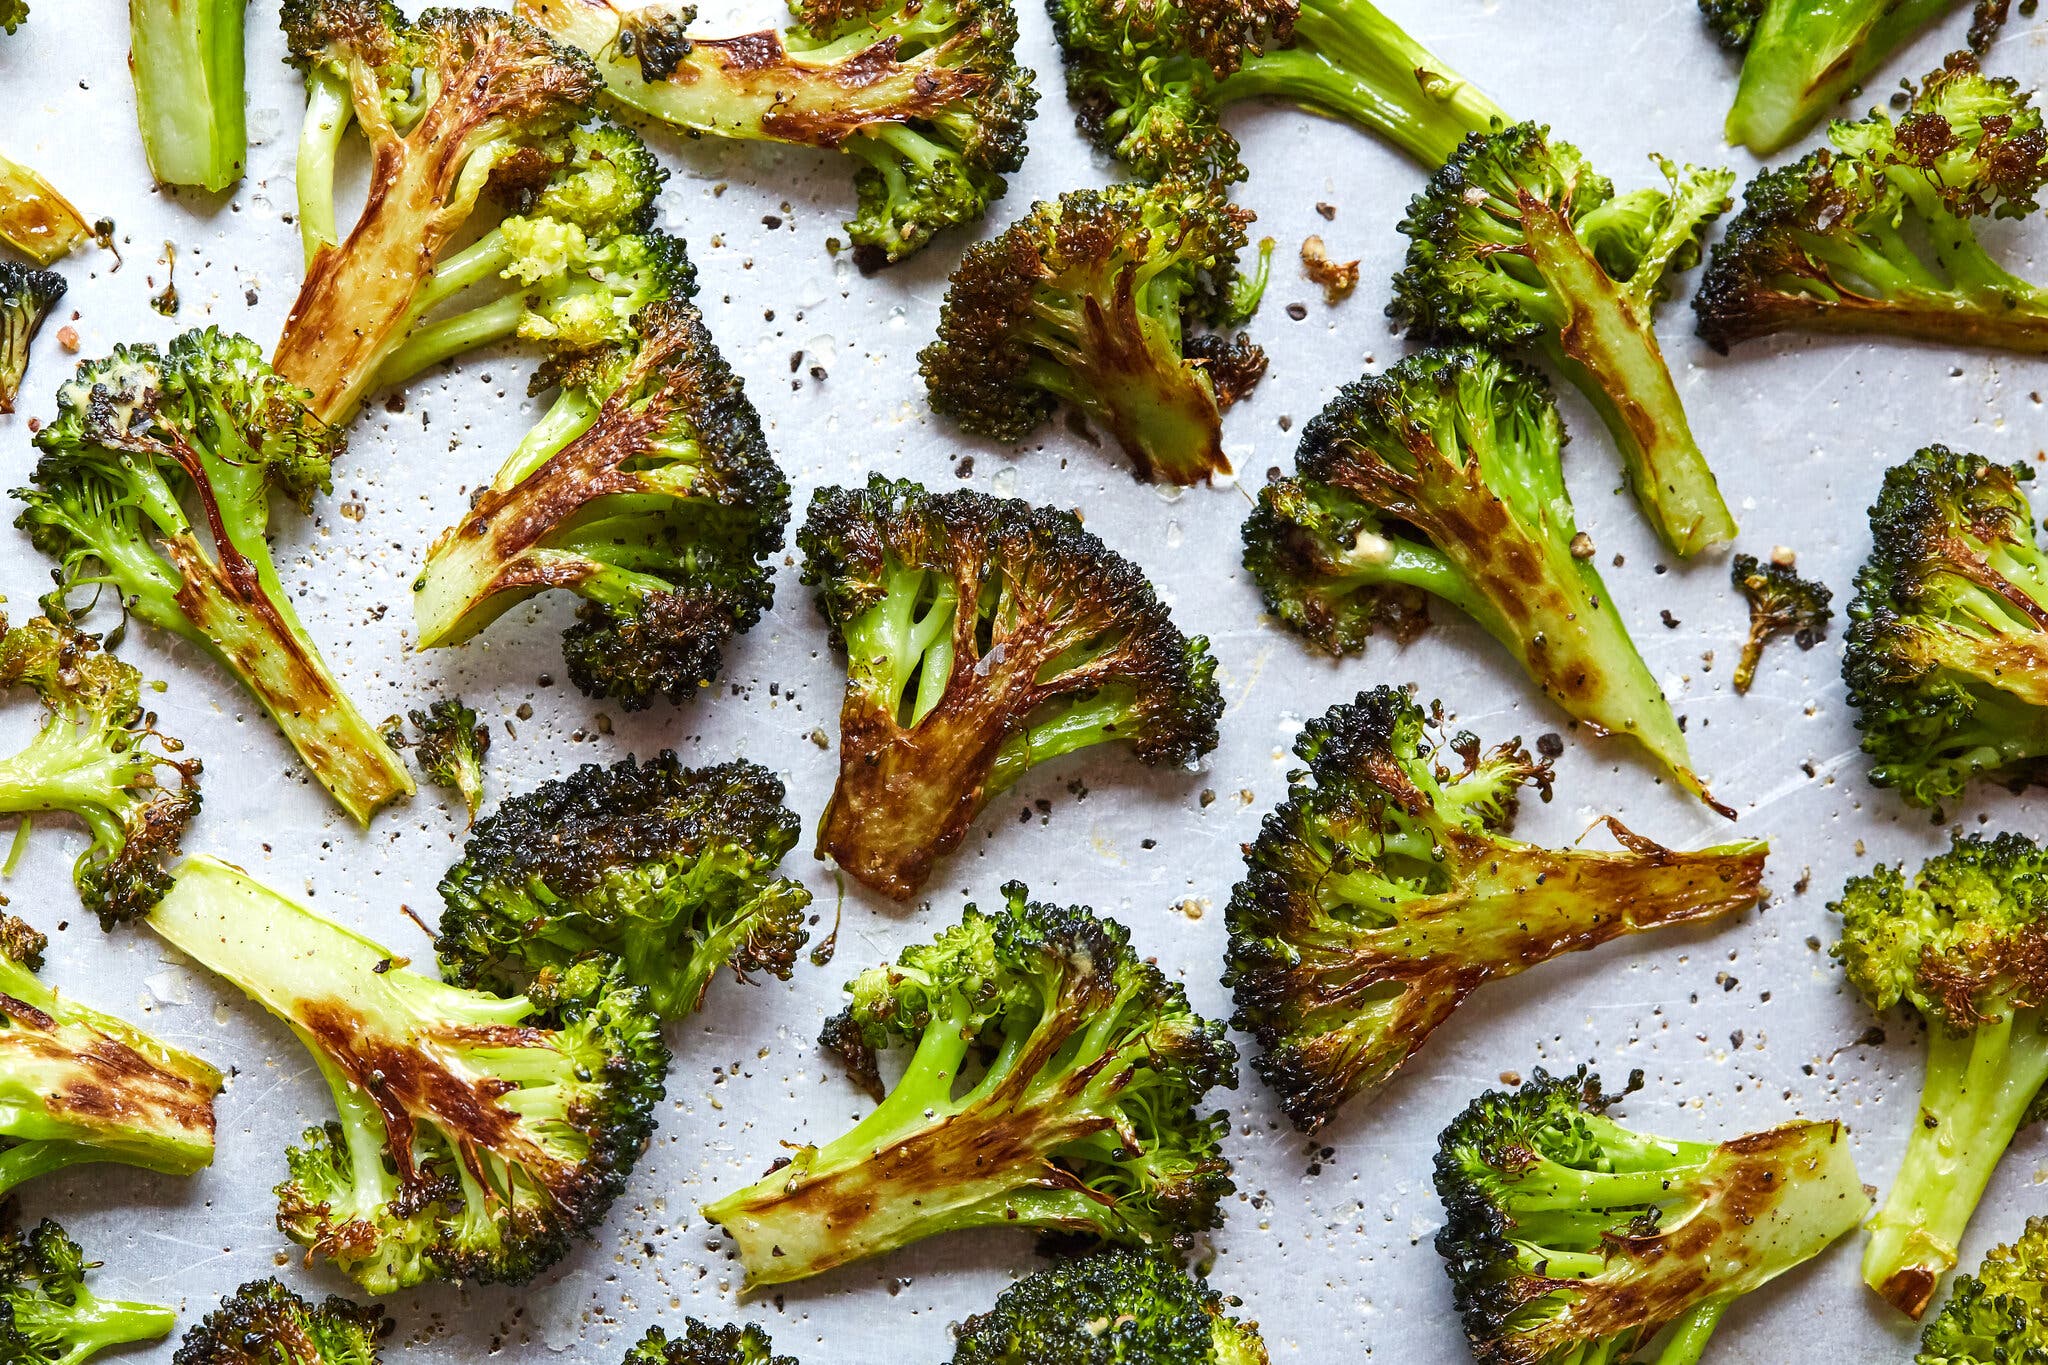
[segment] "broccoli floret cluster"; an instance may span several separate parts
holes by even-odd
[[[753,1324],[714,1327],[688,1317],[684,1334],[672,1340],[661,1327],[653,1327],[627,1354],[621,1365],[798,1365],[794,1357],[772,1354],[772,1340],[764,1330]]]
[[[1237,1306],[1168,1257],[1119,1247],[1060,1261],[1006,1288],[991,1309],[967,1319],[959,1328],[952,1365],[1208,1365],[1267,1365],[1268,1357],[1255,1325],[1233,1319],[1227,1311]]]
[[[1738,554],[1731,563],[1731,582],[1748,604],[1751,622],[1731,681],[1738,693],[1748,693],[1765,645],[1776,636],[1789,633],[1801,650],[1809,650],[1825,637],[1833,616],[1831,590],[1821,583],[1799,576],[1790,563],[1762,563],[1752,555]]]
[[[2048,1356],[2048,1218],[2030,1218],[2021,1237],[1988,1253],[1974,1275],[1959,1275],[1953,1283],[1948,1301],[1925,1330],[1913,1365],[2029,1365]]]
[[[29,347],[52,309],[67,290],[67,283],[61,275],[10,261],[0,261],[0,415],[12,414],[29,361]]]
[[[380,1365],[382,1340],[389,1336],[395,1325],[379,1305],[362,1305],[332,1294],[316,1306],[272,1278],[245,1282],[185,1335],[171,1365]]]
[[[160,1305],[99,1299],[86,1285],[87,1272],[96,1267],[56,1221],[45,1219],[32,1229],[0,1232],[0,1359],[31,1365],[79,1365],[106,1350],[163,1338],[177,1322],[174,1310]]]

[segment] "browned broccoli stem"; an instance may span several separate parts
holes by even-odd
[[[94,235],[90,226],[79,211],[37,171],[0,155],[0,241],[18,250],[39,265],[49,265]]]

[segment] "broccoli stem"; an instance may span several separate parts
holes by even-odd
[[[524,299],[519,294],[511,294],[416,330],[385,359],[376,375],[376,384],[395,387],[441,361],[452,359],[474,349],[515,335],[525,311]]]
[[[1842,0],[1829,4],[1774,2],[1767,5],[1756,26],[1741,71],[1737,94],[1726,123],[1725,136],[1761,157],[1780,151],[1808,130],[1829,108],[1862,84],[1908,38],[1926,24],[1959,5],[1963,0]]]
[[[92,236],[91,227],[77,209],[37,172],[0,154],[0,240],[23,254],[39,265],[49,265]]]
[[[307,76],[308,99],[296,159],[296,187],[297,209],[306,263],[309,268],[322,250],[339,244],[334,201],[335,164],[339,149],[353,121],[353,105],[348,82],[333,73],[318,69]]]
[[[37,1140],[22,1142],[0,1151],[0,1197],[4,1197],[16,1188],[39,1176],[75,1165],[121,1160],[121,1154],[113,1150],[67,1140]],[[142,1162],[124,1162],[137,1165]]]
[[[130,0],[131,36],[130,67],[135,84],[142,139],[150,170],[159,182],[221,191],[241,177],[247,153],[244,107],[244,0]]]
[[[102,1351],[118,1346],[160,1339],[171,1331],[178,1321],[173,1310],[157,1305],[99,1299],[81,1288],[70,1304],[35,1295],[21,1295],[9,1301],[14,1329],[30,1342],[61,1344],[66,1348],[61,1354],[37,1354],[38,1365],[79,1365]]]
[[[1669,1327],[1666,1341],[1656,1357],[1654,1365],[1696,1365],[1703,1357],[1707,1345],[1733,1298],[1725,1297],[1706,1301],[1695,1306]]]

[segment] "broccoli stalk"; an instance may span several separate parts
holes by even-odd
[[[347,812],[363,823],[384,804],[415,789],[402,763],[343,692],[301,624],[279,579],[266,538],[273,491],[306,505],[326,487],[342,434],[307,411],[308,395],[269,370],[252,342],[211,329],[185,333],[162,351],[151,345],[121,346],[106,360],[84,362],[59,394],[60,414],[34,438],[41,453],[29,487],[15,491],[25,505],[16,523],[58,564],[55,609],[78,589],[112,588],[125,610],[194,644],[234,675],[271,716],[313,774]]]
[[[244,21],[247,0],[128,0],[131,25],[130,70],[134,80],[143,147],[152,175],[161,183],[222,191],[242,177],[246,159]]]
[[[1914,1365],[2014,1365],[2048,1355],[2048,1218],[2029,1218],[2022,1236],[2010,1245],[2000,1245],[1986,1255],[1975,1275],[1959,1275],[1942,1310],[1926,1327]]]
[[[625,1357],[621,1365],[798,1365],[793,1357],[772,1355],[772,1340],[764,1330],[753,1324],[712,1327],[693,1318],[687,1318],[684,1336],[672,1340],[661,1327],[652,1327]]]
[[[187,1333],[172,1360],[172,1365],[380,1365],[380,1343],[396,1326],[379,1305],[362,1305],[333,1294],[316,1306],[272,1278],[247,1282],[220,1301],[220,1305]]]
[[[1400,228],[1412,239],[1389,312],[1422,338],[1471,337],[1504,346],[1533,345],[1546,352],[1600,413],[1621,453],[1635,499],[1668,545],[1687,556],[1733,538],[1737,528],[1692,433],[1678,391],[1653,331],[1653,310],[1669,291],[1671,274],[1698,262],[1701,234],[1728,205],[1733,172],[1661,164],[1670,188],[1617,194],[1572,145],[1551,139],[1546,128],[1524,123],[1494,134],[1470,136],[1412,203]]]
[[[959,1328],[951,1365],[1117,1365],[1121,1362],[1174,1362],[1178,1365],[1268,1365],[1268,1356],[1255,1324],[1242,1323],[1226,1313],[1238,1300],[1223,1297],[1171,1258],[1118,1247],[1059,1261],[1005,1288],[991,1309],[967,1319]]]
[[[95,234],[83,215],[39,173],[0,154],[0,241],[29,257],[36,265],[49,265]]]
[[[105,1350],[163,1338],[176,1325],[176,1312],[161,1305],[101,1299],[85,1286],[85,1275],[99,1263],[86,1261],[82,1250],[54,1220],[45,1219],[33,1229],[0,1233],[0,1358],[38,1365],[80,1365]]]
[[[1753,555],[1735,555],[1731,565],[1731,582],[1749,603],[1750,625],[1731,681],[1739,695],[1748,693],[1765,644],[1776,635],[1791,633],[1802,650],[1809,650],[1825,636],[1833,616],[1831,591],[1820,583],[1800,577],[1789,563],[1761,564]]]
[[[879,1102],[866,1118],[831,1142],[799,1148],[754,1185],[723,1196],[702,1210],[737,1242],[749,1289],[793,1281],[953,1230],[1008,1226],[1074,1234],[1152,1248],[1182,1247],[1193,1233],[1218,1224],[1218,1201],[1234,1188],[1219,1147],[1228,1116],[1198,1112],[1208,1089],[1236,1084],[1236,1054],[1221,1025],[1193,1014],[1182,989],[1132,951],[1125,928],[1084,909],[1029,902],[1024,885],[1010,883],[1004,907],[990,915],[968,906],[959,925],[850,982],[851,1004],[827,1024],[823,1037]],[[883,1096],[875,1054],[896,1042],[914,1048],[901,1079]],[[963,1084],[962,1068],[979,1055],[987,1066]]]
[[[277,1188],[279,1229],[377,1294],[438,1278],[521,1283],[549,1267],[600,1224],[653,1131],[669,1057],[645,995],[601,960],[584,963],[520,996],[502,997],[452,986],[409,972],[391,951],[287,900],[228,864],[203,857],[188,861],[148,921],[166,941],[238,987],[285,1023],[312,1055],[333,1092],[340,1121],[313,1130],[287,1155],[290,1177]]]
[[[0,415],[12,414],[28,362],[30,345],[52,309],[65,292],[68,285],[61,275],[8,261],[0,261]]]
[[[1816,1256],[1855,1227],[1869,1206],[1838,1122],[1795,1122],[1714,1145],[1636,1134],[1606,1115],[1619,1096],[1602,1095],[1598,1078],[1581,1070],[1555,1079],[1540,1069],[1516,1091],[1484,1093],[1440,1137],[1435,1180],[1447,1217],[1436,1239],[1474,1355],[1484,1365],[1538,1365],[1630,1361],[1651,1365],[1695,1365],[1719,1321],[1735,1300]]]
[[[923,885],[938,859],[956,849],[985,804],[1036,765],[1093,744],[1127,740],[1146,763],[1188,765],[1215,746],[1221,701],[1205,639],[1184,637],[1138,567],[1109,550],[1070,514],[970,492],[937,494],[875,475],[864,490],[833,487],[818,491],[797,540],[805,556],[804,576],[847,659],[848,678],[841,716],[841,769],[819,828],[818,845],[857,880],[901,900]]]

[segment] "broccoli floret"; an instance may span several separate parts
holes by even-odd
[[[1747,189],[1744,206],[1716,248],[1694,301],[1699,335],[1721,352],[1744,340],[1790,330],[1897,335],[2036,353],[2048,350],[2048,292],[2008,272],[1977,239],[1972,220],[2025,217],[2036,211],[2048,171],[2048,133],[2030,95],[2011,80],[1984,76],[1968,54],[1957,54],[1916,91],[1899,119],[1877,109],[1861,122],[1836,122],[1828,132],[1832,144],[1787,167],[1763,171]]]
[[[1255,1325],[1240,1322],[1227,1314],[1239,1302],[1220,1295],[1169,1257],[1112,1247],[1039,1270],[1006,1289],[989,1311],[970,1317],[960,1328],[951,1365],[1204,1365],[1267,1365],[1268,1357]]]
[[[627,1354],[621,1365],[798,1365],[794,1357],[773,1355],[771,1338],[763,1329],[753,1324],[712,1327],[693,1318],[686,1318],[685,1335],[672,1340],[661,1327],[651,1327],[641,1341]]]
[[[754,971],[787,980],[808,935],[803,918],[812,896],[800,883],[774,874],[796,841],[801,822],[785,805],[782,782],[761,766],[739,760],[700,770],[683,768],[673,752],[664,751],[644,765],[629,757],[609,768],[586,764],[569,777],[508,799],[471,834],[462,859],[443,878],[439,889],[446,905],[436,946],[447,979],[484,990],[521,990],[548,973],[562,973],[594,952],[618,957],[629,980],[648,990],[653,1007],[667,1018],[698,1010],[713,977],[728,966],[742,982]]]
[[[228,864],[202,857],[188,861],[148,921],[173,946],[238,987],[289,1026],[315,1059],[331,1088],[339,1116],[288,1153],[289,1178],[277,1188],[279,1229],[377,1294],[439,1278],[520,1283],[549,1268],[600,1225],[654,1129],[669,1057],[646,992],[628,985],[613,964],[593,959],[506,998],[415,975],[391,951],[284,898]]]
[[[1016,60],[1017,20],[1007,0],[791,0],[797,27],[724,39],[692,35],[693,7],[659,5],[627,11],[591,0],[519,0],[518,13],[595,57],[612,100],[696,135],[806,145],[843,151],[855,160],[859,209],[846,226],[863,266],[906,259],[947,227],[978,221],[1006,188],[1005,174],[1020,167],[1037,98],[1031,70]]]
[[[2048,1218],[2030,1218],[2021,1237],[2010,1245],[2000,1245],[1986,1255],[1976,1274],[1957,1276],[1943,1310],[1926,1326],[1914,1365],[2027,1365],[2048,1358]]]
[[[1447,1217],[1436,1238],[1473,1353],[1481,1365],[1576,1365],[1623,1360],[1677,1365],[1700,1360],[1712,1332],[1733,1301],[1807,1261],[1856,1227],[1869,1207],[1839,1122],[1796,1122],[1715,1144],[1651,1137],[1624,1128],[1606,1113],[1622,1096],[1605,1095],[1586,1069],[1555,1079],[1539,1068],[1517,1091],[1484,1093],[1440,1137],[1435,1180]]]
[[[726,642],[756,624],[774,597],[770,560],[782,547],[790,494],[741,381],[722,358],[694,305],[675,300],[652,305],[637,318],[633,343],[561,373],[558,400],[457,523],[436,539],[413,589],[421,648],[464,641],[520,602],[551,588],[566,588],[585,599],[577,620],[564,635],[569,676],[584,691],[637,711],[661,697],[679,703],[695,695],[718,675]]]
[[[969,248],[943,299],[937,340],[919,355],[930,406],[968,431],[1011,443],[1021,441],[1063,401],[1114,436],[1140,479],[1193,485],[1230,470],[1221,445],[1221,412],[1251,387],[1266,368],[1264,354],[1241,336],[1226,350],[1196,349],[1183,334],[1198,317],[1222,326],[1235,321],[1231,298],[1249,214],[1232,206],[1217,182],[1175,181],[1069,192],[1054,203],[1041,202],[998,237]]]
[[[38,172],[0,154],[0,241],[29,257],[36,265],[47,266],[93,236],[93,229],[81,213]]]
[[[266,539],[273,492],[306,506],[326,487],[344,437],[308,410],[308,393],[274,373],[248,339],[210,328],[186,333],[161,350],[151,345],[120,346],[106,359],[83,362],[59,394],[60,413],[34,437],[41,454],[29,487],[14,491],[25,505],[15,523],[58,565],[50,609],[57,615],[76,591],[112,588],[122,609],[193,644],[231,673],[271,716],[315,776],[347,812],[363,823],[384,804],[415,789],[402,763],[344,693],[311,640],[280,583]]]
[[[0,0],[0,31],[10,35],[26,22],[29,16],[29,9],[26,0]]]
[[[1935,445],[1890,470],[1870,515],[1873,551],[1856,576],[1842,670],[1876,785],[1896,789],[1905,801],[1940,811],[1978,775],[2020,786],[2048,779],[2048,577],[2048,559],[2038,543],[2024,485],[2034,474],[2025,463],[2006,467]]]
[[[1222,704],[1206,639],[1184,637],[1138,567],[1107,548],[1071,514],[967,491],[939,494],[874,475],[865,489],[830,487],[817,491],[797,540],[805,556],[803,575],[849,664],[841,717],[841,769],[819,829],[819,846],[860,882],[901,900],[915,894],[939,859],[957,848],[980,809],[1036,765],[1093,744],[1127,740],[1147,764],[1187,766],[1215,747]]]
[[[1347,1101],[1375,1089],[1402,1066],[1475,989],[1562,955],[1650,929],[1722,917],[1758,900],[1768,846],[1756,840],[1684,853],[1666,849],[1606,819],[1622,850],[1548,849],[1509,837],[1521,790],[1532,787],[1549,800],[1551,768],[1513,740],[1485,752],[1472,734],[1442,735],[1440,705],[1427,714],[1400,689],[1382,686],[1308,724],[1294,749],[1307,766],[1246,851],[1247,872],[1230,901],[1227,984],[1236,992],[1235,1025],[1261,1042],[1260,1071],[1297,1127],[1313,1133]]]
[[[1747,51],[1756,28],[1771,0],[1698,0],[1702,18],[1723,48],[1733,52]]]
[[[29,359],[29,347],[49,313],[68,287],[62,275],[9,261],[0,261],[0,415],[12,414]]]
[[[1749,603],[1750,625],[1731,681],[1739,695],[1748,693],[1765,644],[1776,635],[1791,634],[1801,650],[1808,650],[1825,637],[1833,617],[1831,590],[1821,583],[1798,576],[1791,564],[1761,563],[1753,555],[1736,555],[1731,566],[1731,582]]]
[[[1426,625],[1426,597],[1438,597],[1469,613],[1511,652],[1538,685],[1571,715],[1607,731],[1631,735],[1685,786],[1719,809],[1694,773],[1684,733],[1630,637],[1580,533],[1561,469],[1565,432],[1547,384],[1534,370],[1480,348],[1429,350],[1341,390],[1304,430],[1293,476],[1267,485],[1243,528],[1244,560],[1275,616],[1319,650],[1341,655],[1360,651],[1377,624],[1409,639]]]
[[[181,837],[200,805],[198,761],[176,758],[183,744],[157,732],[140,702],[141,674],[100,650],[100,639],[39,617],[8,630],[0,615],[0,687],[29,687],[49,712],[43,726],[24,750],[0,761],[0,814],[28,817],[47,811],[68,811],[86,825],[92,842],[74,863],[73,878],[83,904],[107,928],[146,913],[172,884],[168,865],[178,856]]]
[[[171,1365],[380,1365],[380,1342],[391,1334],[394,1324],[379,1305],[362,1305],[332,1294],[316,1307],[273,1278],[246,1282],[186,1334]]]
[[[846,1133],[823,1145],[798,1148],[758,1182],[702,1209],[736,1241],[749,1288],[794,1281],[948,1231],[979,1227],[1013,1227],[1088,1236],[1148,1248],[1178,1248],[1220,1220],[1219,1201],[1234,1189],[1220,1146],[1228,1115],[1199,1111],[1209,1089],[1236,1086],[1236,1053],[1221,1024],[1194,1014],[1181,987],[1133,951],[1125,928],[1088,910],[1030,902],[1024,885],[1012,882],[994,914],[967,907],[959,924],[848,983],[851,1002],[820,1038],[872,1092],[878,1106]],[[902,1077],[884,1096],[877,1078],[877,1054],[897,1043],[914,1049]],[[987,1065],[963,1087],[960,1069],[977,1056]]]
[[[1421,338],[1470,337],[1503,346],[1528,345],[1545,351],[1600,412],[1621,454],[1632,489],[1647,518],[1675,551],[1689,555],[1733,538],[1737,529],[1696,441],[1653,329],[1653,309],[1669,292],[1672,274],[1696,265],[1705,228],[1729,206],[1733,172],[1676,166],[1659,159],[1669,188],[1617,194],[1572,145],[1551,138],[1543,126],[1526,124],[1466,140],[1410,206],[1400,229],[1412,239],[1388,312]]]
[[[97,1267],[56,1221],[45,1219],[33,1229],[0,1232],[0,1359],[27,1365],[79,1365],[108,1349],[164,1338],[176,1324],[176,1313],[161,1305],[101,1299],[85,1286],[86,1272]]]
[[[482,763],[491,743],[490,729],[479,721],[476,713],[459,698],[436,700],[425,711],[414,709],[407,712],[418,738],[407,741],[395,715],[386,723],[385,738],[396,747],[414,747],[422,770],[430,781],[461,796],[473,824],[484,797]]]
[[[1831,908],[1843,917],[1842,936],[1833,950],[1857,991],[1880,1013],[1904,1004],[1927,1024],[1926,1075],[1898,1174],[1872,1227],[1863,1262],[1864,1281],[1901,1311],[1919,1318],[1946,1272],[1993,1171],[2019,1128],[2034,1117],[2048,1072],[2048,1040],[2039,1003],[2048,978],[2037,947],[2048,928],[2048,902],[2041,893],[2048,860],[2035,842],[2010,832],[1991,838],[1957,836],[1949,850],[1926,861],[1909,883],[1897,865],[1851,879]]]
[[[245,0],[131,0],[129,66],[134,83],[143,147],[151,173],[161,183],[222,191],[242,177],[247,156],[245,109]]]

